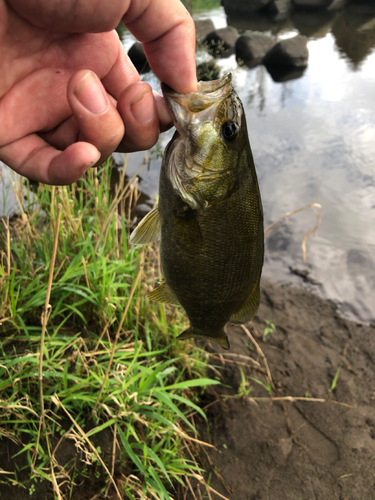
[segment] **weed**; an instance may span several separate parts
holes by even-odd
[[[248,377],[251,378],[249,379],[263,387],[268,393],[271,398],[272,395],[272,387],[269,381],[267,380],[264,382],[257,378],[252,377]]]
[[[262,338],[263,342],[267,341],[266,340],[266,338],[270,333],[274,333],[276,331],[276,327],[272,321],[268,320],[264,320],[267,326],[263,331]]]
[[[248,381],[247,381],[243,371],[242,366],[239,366],[239,368],[241,376],[241,382],[238,391],[238,395],[241,397],[248,396],[252,390],[252,387],[250,386]]]
[[[333,379],[331,386],[329,390],[329,392],[333,392],[335,390],[337,383],[339,375],[341,368],[342,367],[339,367],[336,372]]]
[[[129,247],[128,238],[138,193],[135,183],[125,183],[125,167],[114,195],[110,190],[111,167],[108,163],[98,170],[91,170],[78,184],[67,187],[33,186],[26,180],[21,181],[28,197],[33,200],[28,209],[10,223],[0,224],[0,430],[2,443],[13,441],[18,451],[13,458],[17,467],[17,457],[27,456],[27,466],[18,478],[17,469],[1,475],[1,482],[26,487],[33,496],[35,479],[47,481],[57,499],[73,498],[78,484],[99,481],[96,493],[108,494],[110,487],[122,498],[149,498],[168,499],[176,484],[186,485],[190,475],[202,480],[201,472],[196,462],[184,454],[191,441],[190,432],[196,430],[186,415],[193,410],[206,417],[194,401],[198,389],[218,382],[204,378],[207,357],[191,344],[176,341],[185,320],[177,309],[148,302],[145,295],[158,279],[156,249]],[[74,448],[65,462],[59,458],[69,446]],[[61,222],[57,217],[61,206]],[[37,196],[30,196],[33,188]]]

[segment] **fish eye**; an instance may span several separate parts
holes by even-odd
[[[227,141],[231,141],[235,139],[237,137],[238,133],[238,129],[237,125],[233,122],[231,121],[227,121],[222,125],[221,130],[222,137]]]

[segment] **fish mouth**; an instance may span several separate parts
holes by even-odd
[[[164,83],[161,84],[163,94],[168,107],[173,117],[174,124],[180,135],[185,136],[190,123],[203,121],[214,120],[217,109],[221,102],[229,97],[233,91],[232,81],[232,77],[231,73],[227,73],[221,79],[212,81],[200,81],[198,84],[198,90],[189,94],[180,94],[174,91]]]

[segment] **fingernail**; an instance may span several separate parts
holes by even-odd
[[[89,72],[79,81],[74,92],[76,96],[79,101],[86,109],[92,113],[97,114],[101,113],[106,109],[108,105],[108,101],[106,96],[104,93],[103,88],[97,76],[93,72]]]
[[[173,123],[173,118],[162,95],[155,91],[153,91],[153,95],[156,103],[158,115],[159,117],[160,126],[163,128],[169,128]]]
[[[85,171],[93,166],[97,163],[98,163],[101,157],[101,153],[99,152],[98,151],[97,157],[93,160],[84,164],[83,166],[84,170]]]
[[[154,116],[154,100],[153,95],[150,88],[146,87],[135,97],[131,103],[131,110],[135,119],[141,124],[145,124],[152,120]]]

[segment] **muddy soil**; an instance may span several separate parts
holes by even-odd
[[[264,366],[250,339],[241,328],[232,328],[229,332],[231,348],[226,354],[220,347],[208,347],[227,387],[220,387],[206,395],[204,403],[212,405],[207,409],[210,424],[201,426],[200,438],[212,443],[217,449],[207,449],[209,457],[202,461],[211,474],[211,487],[229,500],[375,500],[375,331],[373,327],[350,322],[338,316],[334,304],[302,290],[263,282],[260,310],[253,323],[258,332],[263,332],[266,318],[275,324],[276,332],[268,335],[265,341],[258,337],[254,328],[249,327],[267,359],[278,397],[288,396],[326,399],[330,402],[252,400],[251,397],[267,397],[267,391],[255,381],[250,381],[253,388],[247,396],[237,397],[241,389],[240,365],[245,376],[265,381],[265,374],[258,370],[251,369],[252,364],[246,359],[250,356]],[[337,369],[340,368],[335,389],[330,391]],[[211,491],[211,498],[219,498]],[[205,488],[200,487],[202,497]],[[195,494],[200,497],[195,485]]]

